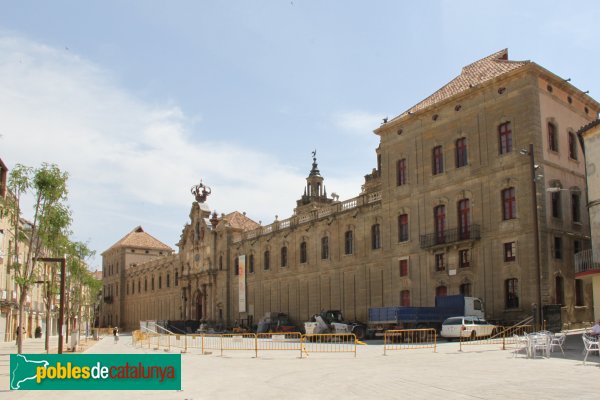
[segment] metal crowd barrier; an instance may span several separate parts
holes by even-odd
[[[505,350],[507,345],[515,345],[515,340],[514,335],[518,335],[520,336],[534,332],[534,325],[517,325],[508,327],[500,326],[496,326],[496,327],[490,336],[471,338],[473,337],[461,336],[459,339],[459,351],[463,351],[463,346],[480,345],[497,345],[503,350]]]
[[[356,358],[357,339],[354,333],[342,333],[340,334],[308,334],[302,336],[302,344],[303,352],[307,354],[310,353],[344,353],[348,352],[353,353]]]
[[[259,351],[298,351],[300,354],[300,358],[302,358],[302,351],[303,347],[302,338],[302,334],[298,332],[289,332],[287,333],[260,333],[256,334],[256,343],[257,355]]]
[[[259,352],[270,351],[298,351],[301,359],[303,354],[316,353],[353,353],[356,358],[357,339],[353,333],[331,334],[317,334],[303,335],[297,332],[275,333],[266,333],[204,334],[190,334],[186,335],[172,334],[164,334],[152,332],[133,331],[133,346],[152,348],[156,350],[163,349],[169,351],[173,348],[178,348],[184,353],[196,348],[202,354],[206,354],[208,350],[220,351],[221,357],[225,351],[253,351],[255,356],[258,357]]]
[[[387,351],[413,349],[432,348],[435,353],[437,350],[437,333],[435,329],[408,329],[404,330],[389,330],[384,332],[384,355],[387,355]]]

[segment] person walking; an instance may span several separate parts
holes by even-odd
[[[115,344],[118,343],[119,337],[118,327],[114,327],[113,332],[114,342]]]

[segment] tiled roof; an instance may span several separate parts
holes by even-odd
[[[141,226],[138,226],[108,249],[107,251],[113,249],[123,247],[129,247],[161,250],[172,251],[171,247],[161,242],[152,236],[145,232]]]
[[[222,217],[222,220],[225,220],[232,228],[236,229],[240,229],[246,231],[252,230],[260,227],[260,225],[243,214],[239,212],[235,211]]]
[[[461,74],[431,95],[394,119],[400,118],[408,114],[413,113],[426,108],[467,90],[475,86],[495,78],[501,75],[524,66],[531,61],[512,61],[508,60],[508,49],[502,50],[463,67]]]
[[[597,119],[593,121],[580,128],[577,133],[581,135],[582,134],[594,127],[600,124],[600,119]]]

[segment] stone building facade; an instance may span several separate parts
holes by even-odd
[[[561,304],[563,321],[588,321],[591,315],[591,286],[575,280],[573,254],[589,245],[589,222],[583,194],[586,188],[584,155],[575,134],[579,128],[596,119],[600,104],[561,78],[534,63],[510,61],[506,49],[465,66],[460,75],[425,100],[374,130],[380,139],[376,168],[366,176],[360,195],[343,201],[327,195],[315,154],[306,184],[292,217],[262,227],[238,212],[219,216],[209,210],[205,196],[194,204],[180,241],[178,254],[133,267],[142,277],[159,270],[180,271],[179,288],[164,288],[168,305],[148,307],[147,319],[164,319],[180,306],[179,317],[229,325],[237,322],[254,323],[268,311],[286,312],[298,324],[323,309],[341,309],[347,319],[367,320],[368,308],[393,305],[432,306],[436,295],[464,294],[483,298],[490,320],[518,321],[532,314],[532,305]],[[135,295],[128,297],[121,283],[120,315],[130,313]],[[132,275],[128,262],[120,281]],[[576,300],[576,287],[582,287],[583,300]],[[135,326],[139,321],[126,317],[126,326]]]

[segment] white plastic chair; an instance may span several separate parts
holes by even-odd
[[[533,334],[528,337],[531,342],[531,350],[532,356],[534,359],[539,349],[541,354],[548,358],[549,358],[551,340],[549,336],[545,334],[537,334]]]
[[[524,355],[529,358],[529,342],[526,336],[522,337],[516,334],[513,335],[515,346],[513,350],[513,357],[518,357],[516,356],[524,350],[525,350]]]
[[[564,357],[563,343],[564,344],[566,338],[566,334],[560,334],[557,336],[552,336],[551,339],[550,348],[551,346],[550,351],[553,352],[555,347],[558,347],[561,351]]]
[[[582,334],[582,339],[584,343],[585,351],[586,353],[583,362],[584,366],[590,352],[599,352],[600,354],[600,349],[598,344],[598,340],[594,340],[590,338],[584,334],[583,336]]]

